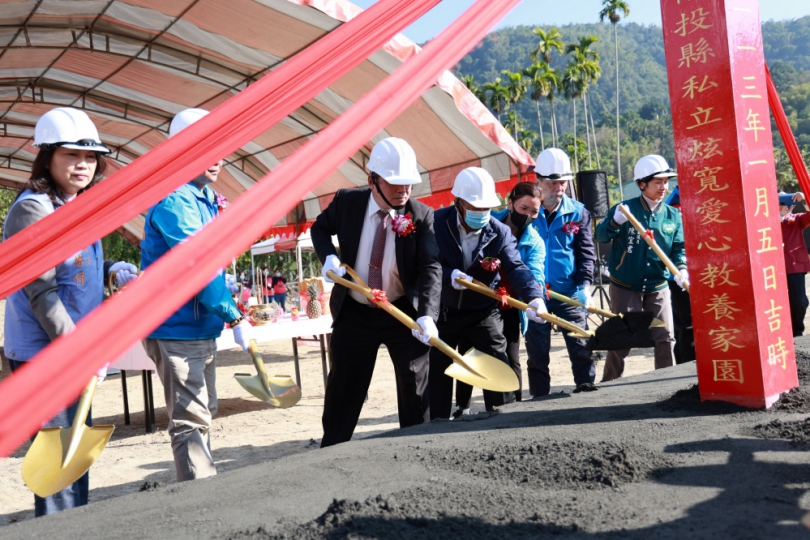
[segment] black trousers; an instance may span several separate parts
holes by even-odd
[[[430,348],[413,337],[410,330],[387,313],[377,308],[360,304],[347,295],[332,331],[331,348],[333,365],[328,376],[322,421],[324,432],[321,448],[349,441],[357,424],[372,377],[379,347],[385,344],[395,368],[400,427],[406,427],[426,422],[430,419],[429,408],[428,377],[429,364],[428,355]],[[416,318],[415,309],[404,296],[393,304],[411,317]]]
[[[506,353],[510,367],[515,371],[520,385],[518,391],[504,394],[504,403],[510,403],[516,401],[522,401],[522,377],[519,353],[521,332],[519,312],[516,308],[499,311],[503,322],[503,334],[506,341]],[[456,405],[461,409],[470,409],[473,387],[461,381],[456,381]],[[467,351],[471,346],[464,340],[460,340],[459,345],[459,351]]]
[[[441,339],[452,348],[457,348],[463,355],[471,346],[508,364],[506,349],[506,340],[503,334],[503,324],[500,312],[496,307],[482,310],[468,310],[462,311],[442,305],[437,326]],[[452,364],[452,360],[434,347],[430,352],[430,418],[450,418],[452,409],[453,379],[443,373]],[[484,399],[487,410],[504,403],[505,393],[484,391]]]
[[[787,275],[787,280],[793,336],[798,337],[802,336],[804,332],[804,320],[808,305],[808,300],[805,287],[805,273],[793,273]]]
[[[668,281],[671,297],[675,343],[674,350],[674,357],[676,365],[696,360],[695,342],[694,337],[690,299],[690,294],[684,290],[674,281]]]

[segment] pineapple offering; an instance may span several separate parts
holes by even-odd
[[[307,288],[307,293],[309,297],[309,300],[307,304],[306,311],[308,318],[315,319],[322,315],[322,308],[319,299],[320,292],[317,281],[313,280],[308,283]]]

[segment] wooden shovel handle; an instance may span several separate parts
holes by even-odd
[[[609,311],[591,306],[586,308],[585,304],[567,296],[552,291],[548,291],[549,296],[554,299],[567,304],[585,309],[589,312],[603,317],[610,318],[616,317],[617,315]]]
[[[549,313],[537,313],[541,318],[581,337],[585,339],[592,337],[590,333],[578,326]],[[456,282],[469,289],[497,300],[502,298],[497,292],[482,284],[468,281],[461,278],[456,278]],[[511,307],[525,311],[530,308],[527,304],[511,297],[506,297],[506,301]]]
[[[261,382],[265,390],[270,396],[274,398],[273,393],[269,385],[269,379],[261,356],[258,350],[256,339],[251,339],[248,346],[248,350]]]
[[[370,300],[375,299],[372,291],[352,268],[344,264],[342,266],[347,272],[357,283],[345,279],[339,276],[331,270],[327,272],[327,276],[335,282],[340,284],[363,295]],[[463,358],[456,350],[452,348],[437,337],[431,337],[430,344],[435,347],[454,361],[469,371],[477,376],[481,376],[465,362]],[[378,307],[386,311],[407,327],[422,332],[422,327],[406,314],[388,302],[374,304]]]
[[[644,239],[673,275],[673,276],[680,276],[680,271],[658,245],[654,238],[650,238],[647,234],[647,231],[624,204],[620,204],[619,207],[622,213],[626,216],[628,220]],[[688,281],[683,280],[683,287],[688,293],[690,288]]]

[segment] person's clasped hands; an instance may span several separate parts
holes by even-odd
[[[119,288],[124,286],[136,278],[138,273],[138,270],[136,266],[130,263],[124,261],[120,261],[111,265],[109,269],[110,273],[115,272],[115,280],[116,284]]]

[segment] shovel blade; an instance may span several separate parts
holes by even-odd
[[[595,330],[594,337],[589,340],[588,345],[589,350],[621,350],[654,347],[655,343],[652,338],[650,328],[654,318],[651,312],[629,312],[616,317],[609,318]]]
[[[79,442],[71,457],[62,465],[70,444],[71,429],[55,428],[45,428],[41,429],[25,456],[22,466],[22,474],[25,484],[38,496],[47,497],[64,489],[84,475],[98,458],[114,431],[114,425],[98,425],[83,428]]]
[[[284,375],[268,376],[268,380],[271,392],[269,394],[265,389],[259,375],[239,374],[238,372],[235,376],[238,383],[247,391],[258,399],[275,407],[280,408],[288,408],[293,406],[299,402],[301,398],[301,390],[295,383],[290,376]]]
[[[509,365],[494,357],[481,352],[473,348],[463,355],[463,361],[477,373],[473,373],[455,361],[444,373],[449,376],[475,387],[498,392],[511,392],[519,389],[519,382],[515,373]]]

